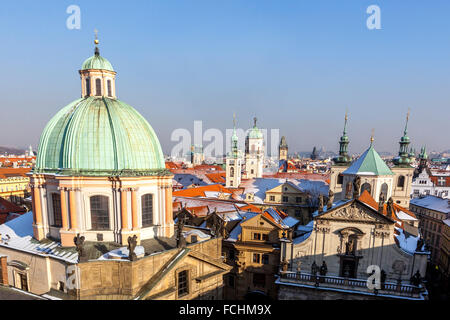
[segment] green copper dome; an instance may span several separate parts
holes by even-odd
[[[108,60],[96,53],[95,55],[85,60],[85,61],[82,66],[81,70],[87,70],[94,69],[105,70],[114,72],[114,70],[111,64]]]
[[[132,107],[116,99],[92,96],[82,99],[76,100],[61,110],[52,118],[43,131],[40,141],[35,169],[35,173],[57,173],[71,175],[89,175],[100,176],[121,175],[125,176],[148,175],[157,175],[166,173],[162,150],[158,139],[154,131],[147,121]]]

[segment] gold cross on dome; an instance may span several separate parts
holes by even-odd
[[[97,46],[99,44],[98,35],[98,30],[96,29],[94,30],[95,36],[94,44],[95,43]]]

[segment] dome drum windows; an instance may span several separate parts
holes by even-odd
[[[153,194],[146,194],[141,197],[142,209],[142,228],[153,226]]]
[[[106,196],[91,196],[90,199],[91,223],[91,230],[110,230],[109,207],[109,198]]]
[[[107,87],[108,93],[108,97],[112,97],[112,82],[111,80],[107,80]]]
[[[62,227],[62,221],[61,202],[61,198],[59,194],[55,193],[54,192],[51,196],[53,213],[53,222],[52,226],[57,227]]]
[[[96,96],[102,96],[102,91],[101,80],[102,79],[98,78],[95,80],[96,90]]]

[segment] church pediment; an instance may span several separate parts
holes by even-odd
[[[328,211],[317,217],[317,219],[354,222],[367,223],[383,223],[381,224],[395,223],[373,209],[363,204],[358,201],[353,201],[348,204],[338,207],[332,209]]]

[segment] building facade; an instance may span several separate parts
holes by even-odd
[[[443,248],[444,243],[444,232],[446,228],[446,224],[444,222],[449,218],[450,210],[450,200],[429,195],[424,197],[412,199],[410,203],[410,210],[415,213],[419,220],[419,226],[426,242],[429,247],[431,254],[431,262],[436,265],[439,264],[442,249],[448,252],[448,248]]]

